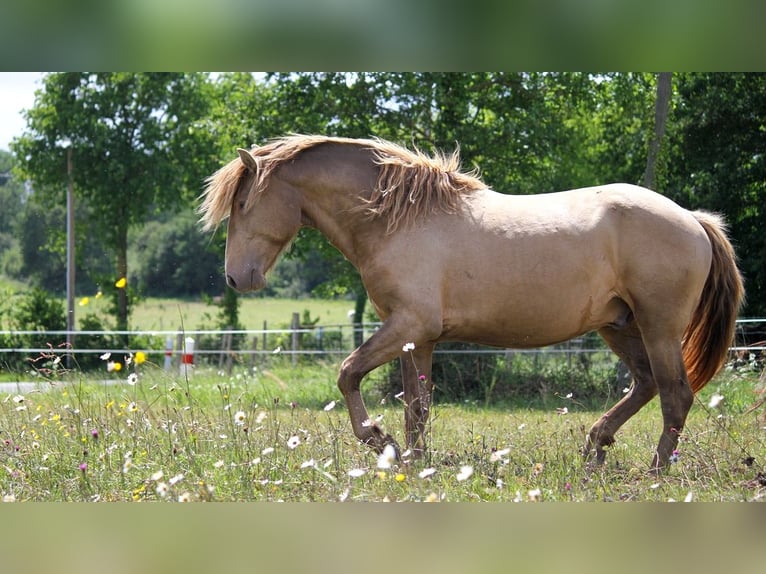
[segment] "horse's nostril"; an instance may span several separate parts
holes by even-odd
[[[229,275],[227,275],[226,278],[227,284],[232,288],[236,288],[237,286],[236,281]]]

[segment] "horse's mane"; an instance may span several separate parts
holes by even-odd
[[[257,159],[259,169],[246,208],[250,206],[259,192],[266,188],[271,174],[283,163],[294,159],[300,152],[324,143],[350,144],[369,149],[373,155],[373,161],[380,167],[375,186],[368,199],[364,199],[359,209],[371,217],[388,217],[387,230],[392,233],[401,223],[410,224],[425,215],[437,211],[456,213],[460,208],[463,194],[487,187],[475,174],[461,172],[458,149],[449,155],[438,152],[432,157],[418,150],[411,151],[401,146],[379,139],[357,139],[304,135],[290,135],[253,148],[250,153]],[[207,179],[199,210],[204,229],[213,228],[229,215],[233,199],[242,179],[248,172],[241,160],[237,157]]]

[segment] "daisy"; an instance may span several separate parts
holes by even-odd
[[[504,457],[510,453],[510,448],[506,448],[498,450],[492,452],[490,456],[490,462],[497,462],[502,461]]]
[[[377,467],[380,469],[386,469],[390,468],[396,461],[396,450],[391,444],[387,444],[384,448],[382,453],[379,456],[377,462]]]
[[[191,502],[191,495],[189,492],[185,492],[178,496],[178,502]]]
[[[127,384],[133,386],[137,383],[138,379],[138,377],[136,373],[131,373],[127,378]]]
[[[288,439],[287,444],[288,448],[293,449],[298,448],[296,447],[300,445],[300,439],[297,435],[293,435]]]
[[[436,469],[434,468],[427,468],[423,470],[418,474],[419,478],[424,479],[431,476],[436,473]]]
[[[240,410],[241,411],[237,411],[234,415],[234,423],[237,425],[241,426],[245,424],[246,415],[245,412]]]
[[[169,488],[167,484],[168,483],[161,482],[157,484],[156,488],[156,492],[159,496],[163,498],[167,496]]]
[[[328,412],[335,408],[336,404],[336,402],[337,401],[333,400],[326,405],[325,404],[324,411]]]
[[[473,473],[474,468],[470,465],[461,466],[460,471],[456,476],[457,481],[464,481],[468,479]]]
[[[715,408],[719,406],[719,405],[723,400],[724,399],[723,395],[719,394],[720,393],[716,393],[712,395],[708,404],[709,409],[710,408]]]
[[[403,345],[402,350],[405,352],[410,352],[414,350],[416,345],[412,342],[408,342]]]

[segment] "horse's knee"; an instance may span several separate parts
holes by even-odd
[[[354,367],[354,362],[348,358],[343,361],[339,370],[337,385],[339,389],[344,396],[351,392],[358,391],[362,377],[362,376]]]

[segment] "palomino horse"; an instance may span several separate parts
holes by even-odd
[[[434,346],[441,341],[467,341],[502,347],[527,348],[557,343],[596,329],[632,372],[633,382],[628,394],[591,426],[583,452],[601,463],[616,431],[656,394],[660,395],[663,427],[652,462],[654,470],[665,466],[678,441],[695,393],[715,375],[724,363],[744,291],[735,256],[720,217],[704,212],[690,212],[652,191],[623,183],[534,196],[503,195],[487,188],[477,177],[460,172],[457,153],[432,157],[382,141],[294,135],[245,151],[208,179],[199,212],[206,231],[229,217],[225,264],[228,285],[242,292],[263,288],[266,275],[303,225],[318,228],[358,270],[383,326],[343,361],[338,380],[356,438],[380,451],[395,440],[370,419],[360,392],[360,382],[369,371],[400,356],[403,360],[406,445],[420,456],[426,447],[425,432],[432,397],[431,362]]]

